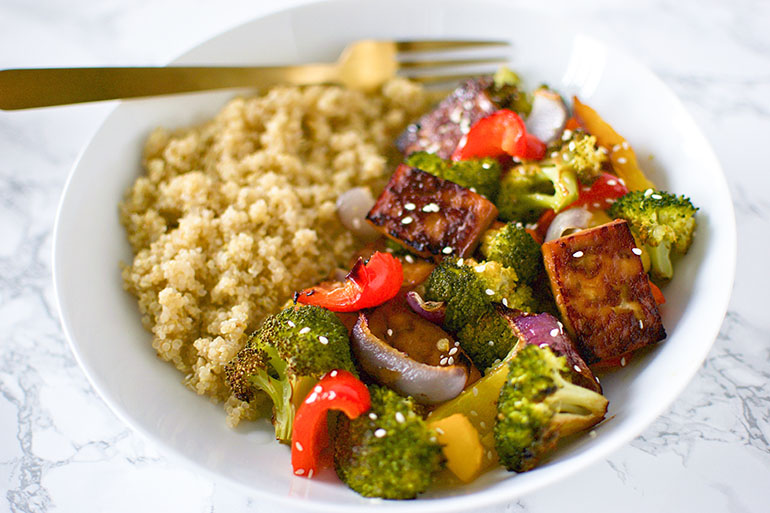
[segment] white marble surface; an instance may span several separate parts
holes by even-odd
[[[736,207],[739,245],[737,275],[732,299],[721,333],[700,372],[672,407],[630,444],[579,474],[493,510],[514,512],[569,511],[620,512],[770,512],[770,316],[766,314],[768,234],[770,230],[770,168],[765,158],[770,112],[770,2],[754,0],[661,1],[641,3],[604,1],[553,3],[554,8],[570,9],[576,23],[637,56],[675,90],[711,141],[723,165]],[[215,482],[162,456],[157,449],[124,426],[101,401],[75,362],[59,326],[51,280],[51,241],[55,210],[67,173],[79,152],[110,107],[106,105],[87,105],[0,114],[0,386],[0,511],[27,512],[58,511],[107,511],[266,512],[274,509],[226,483]],[[0,68],[34,66],[162,64],[191,45],[247,19],[290,3],[279,0],[223,0],[216,2],[181,0],[3,0],[0,4]]]

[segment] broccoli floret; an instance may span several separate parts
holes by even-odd
[[[459,331],[464,325],[477,319],[492,307],[491,299],[485,292],[486,288],[471,267],[459,264],[457,259],[448,258],[443,260],[431,273],[425,283],[425,299],[429,301],[441,301],[447,304],[444,327],[450,331],[455,332]]]
[[[417,152],[410,155],[406,161],[407,165],[417,168],[440,178],[448,180],[461,186],[471,189],[493,201],[496,197],[500,186],[499,180],[501,172],[500,165],[496,160],[487,158],[452,162],[444,160],[434,154],[423,152]]]
[[[487,260],[498,262],[504,266],[515,270],[520,282],[531,284],[537,279],[543,265],[540,245],[534,239],[523,227],[514,223],[509,223],[497,230],[489,230],[483,235],[480,251]]]
[[[551,209],[558,212],[571,204],[578,199],[578,182],[591,183],[600,175],[602,162],[607,158],[595,145],[595,138],[588,136],[581,132],[574,132],[565,140],[560,140],[559,146],[549,149],[549,158],[536,162],[530,162],[515,166],[502,178],[500,190],[495,203],[503,220],[510,221],[530,222],[536,220],[545,209]]]
[[[492,302],[500,303],[509,308],[513,308],[529,312],[537,311],[538,307],[531,288],[526,284],[519,281],[516,271],[495,261],[473,263],[472,267],[477,276],[481,279],[485,293]]]
[[[509,362],[509,373],[501,390],[498,403],[498,415],[494,430],[495,444],[500,461],[508,470],[523,472],[532,469],[546,453],[554,449],[560,438],[588,428],[601,420],[605,415],[608,402],[603,395],[571,383],[565,376],[570,376],[564,356],[558,357],[547,347],[528,345],[516,354]]]
[[[500,108],[512,110],[520,114],[525,117],[530,113],[532,106],[531,96],[521,89],[521,81],[517,74],[506,67],[500,67],[493,77],[493,82],[487,89],[487,93],[491,101]]]
[[[247,344],[225,368],[227,380],[236,397],[244,401],[250,401],[258,390],[265,392],[273,402],[273,421],[277,439],[285,443],[290,442],[294,415],[297,407],[321,375],[335,369],[342,369],[356,373],[350,352],[347,330],[334,313],[316,306],[292,306],[266,319],[263,324],[250,338]]]
[[[478,368],[482,370],[487,368],[495,361],[505,356],[515,343],[516,339],[507,323],[496,310],[495,303],[501,303],[507,307],[530,312],[538,311],[538,306],[532,290],[528,285],[517,282],[516,272],[496,262],[477,262],[466,258],[461,266],[458,260],[446,259],[434,269],[425,284],[425,298],[430,301],[442,301],[446,303],[444,327],[455,334],[461,346]]]
[[[471,323],[465,325],[457,334],[457,338],[462,348],[471,359],[478,369],[484,371],[506,356],[519,340],[507,322],[495,309],[491,309],[478,319]]]
[[[370,386],[371,411],[352,420],[344,416],[340,417],[334,441],[335,468],[339,477],[353,490],[366,497],[379,497],[389,499],[411,499],[428,488],[435,473],[443,467],[444,461],[441,446],[421,416],[416,413],[413,399],[402,397],[386,387]]]
[[[574,131],[565,131],[560,147],[556,151],[560,154],[556,159],[560,158],[576,172],[578,180],[585,185],[591,185],[601,175],[604,163],[607,161],[607,154],[597,145],[595,137],[587,134],[581,130]]]
[[[684,196],[679,196],[663,191],[648,190],[644,191],[632,191],[617,200],[608,211],[611,217],[625,219],[634,234],[642,244],[650,256],[652,274],[655,278],[667,280],[673,276],[672,255],[684,255],[691,245],[696,224],[694,216],[698,209]]]

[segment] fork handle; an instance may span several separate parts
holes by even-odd
[[[10,69],[0,71],[0,109],[12,110],[125,98],[129,98],[238,87],[263,88],[279,84],[302,85],[335,82],[337,77],[337,68],[331,64],[314,64],[298,66],[263,67],[132,67],[76,68]]]

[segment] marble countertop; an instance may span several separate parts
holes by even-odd
[[[770,3],[753,0],[658,1],[639,3],[599,0],[585,3],[551,2],[553,8],[570,9],[575,21],[605,40],[623,47],[656,72],[679,96],[711,142],[725,170],[736,210],[739,248],[733,296],[719,336],[700,371],[677,401],[634,441],[578,474],[494,509],[501,512],[580,511],[609,512],[697,511],[720,512],[767,512],[770,508],[770,318],[766,310],[768,235],[770,231],[770,173],[762,153],[770,119]],[[101,400],[77,365],[60,328],[51,279],[51,245],[56,206],[68,172],[78,154],[111,107],[105,103],[28,111],[0,112],[0,324],[2,347],[0,364],[0,511],[27,512],[60,511],[111,511],[266,512],[274,509],[228,484],[217,482],[171,460],[120,422]],[[0,4],[0,68],[81,65],[162,64],[190,46],[240,22],[297,1],[106,0],[102,1],[6,0]]]

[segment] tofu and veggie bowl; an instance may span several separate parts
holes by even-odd
[[[507,499],[572,472],[622,444],[653,420],[682,388],[705,355],[724,315],[734,268],[734,230],[729,196],[712,186],[724,181],[707,145],[672,94],[639,65],[627,59],[602,69],[602,82],[580,83],[570,71],[580,63],[581,47],[618,56],[591,39],[561,36],[563,59],[529,59],[461,83],[440,96],[400,77],[369,94],[333,86],[281,87],[236,96],[218,93],[130,102],[116,109],[83,155],[67,186],[57,222],[55,278],[65,332],[92,382],[121,417],[180,456],[265,495],[313,509],[365,507],[369,499],[390,499],[377,507],[458,509]],[[285,25],[301,27],[304,20],[333,19],[346,1],[289,10],[226,33],[190,53],[189,59],[205,59],[263,37],[256,28]],[[616,99],[630,76],[648,87],[636,96],[644,108]],[[646,132],[661,105],[678,115],[653,135]],[[103,173],[101,195],[88,182],[112,165],[119,173]],[[542,23],[543,14],[523,13]]]

